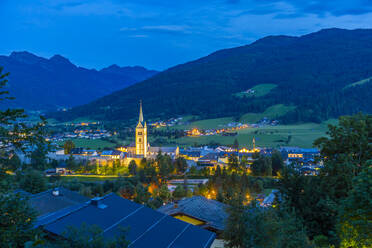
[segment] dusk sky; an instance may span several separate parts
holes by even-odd
[[[121,66],[138,65],[160,70],[207,55],[219,49],[241,46],[268,35],[301,35],[325,28],[335,27],[352,29],[359,28],[372,28],[372,1],[368,0],[243,0],[176,0],[170,1],[138,0],[0,0],[1,39],[0,54],[7,55],[14,51],[28,51],[40,56],[49,57],[55,54],[60,54],[79,66],[101,69],[115,63]]]

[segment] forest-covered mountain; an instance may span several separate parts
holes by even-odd
[[[262,112],[268,107],[280,103],[297,107],[282,118],[285,122],[308,121],[319,121],[344,114],[349,114],[361,111],[372,112],[372,80],[364,80],[372,77],[372,30],[360,30],[327,29],[299,37],[279,36],[269,36],[245,46],[229,49],[221,50],[192,62],[176,66],[158,74],[151,78],[82,106],[77,107],[65,113],[55,113],[51,115],[60,119],[72,119],[83,116],[87,116],[98,119],[115,120],[128,119],[137,115],[138,101],[143,99],[143,107],[147,118],[194,114],[206,118],[225,116],[233,116],[238,117],[245,113],[252,112]],[[266,84],[277,85],[268,94],[261,96],[238,94],[260,84]],[[347,86],[364,79],[352,86]]]
[[[0,56],[0,67],[4,67],[4,72],[9,72],[9,82],[6,89],[15,97],[14,101],[1,102],[0,107],[20,107],[32,110],[55,110],[60,107],[70,107],[85,104],[113,92],[124,88],[137,82],[142,81],[156,74],[158,71],[148,70],[140,66],[128,67],[120,67],[116,65],[111,66],[98,71],[94,69],[88,69],[76,66],[67,59],[59,55],[56,55],[48,59],[37,56],[28,52],[14,52],[7,56]]]

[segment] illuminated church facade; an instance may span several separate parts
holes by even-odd
[[[127,147],[126,148],[127,155],[126,158],[128,164],[132,160],[139,160],[143,158],[155,158],[158,153],[166,154],[174,158],[179,157],[179,147],[153,147],[149,145],[148,138],[148,127],[143,115],[142,101],[140,101],[139,112],[139,118],[135,130],[135,143]]]
[[[145,158],[147,157],[148,149],[149,145],[147,141],[147,124],[148,123],[144,122],[142,107],[142,102],[140,102],[140,109],[139,118],[135,131],[135,148],[136,152],[135,152],[137,156],[141,156]]]

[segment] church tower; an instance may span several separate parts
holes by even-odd
[[[144,122],[142,107],[142,101],[140,101],[140,108],[139,119],[138,123],[136,127],[135,139],[136,147],[136,155],[146,157],[147,155],[148,144],[147,141],[147,126],[146,122]]]

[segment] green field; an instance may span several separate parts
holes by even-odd
[[[89,139],[82,139],[76,138],[78,139],[72,139],[75,145],[75,147],[80,147],[94,149],[104,149],[105,147],[109,148],[113,148],[117,145],[114,143],[112,143],[104,140],[98,139],[93,140]],[[64,142],[60,142],[57,144],[62,145],[64,144]]]
[[[251,90],[254,90],[254,93],[249,93],[243,92],[235,93],[234,96],[242,98],[243,97],[261,97],[266,95],[272,90],[278,86],[275,84],[260,84],[251,88]]]
[[[211,119],[200,120],[194,121],[187,125],[177,125],[172,127],[172,129],[190,129],[194,128],[205,129],[214,129],[226,127],[228,123],[235,122],[249,123],[251,124],[255,123],[259,121],[263,118],[266,117],[270,119],[275,119],[284,115],[288,112],[295,109],[295,106],[286,106],[282,104],[279,104],[268,107],[263,113],[249,113],[245,114],[238,120],[236,120],[232,117],[226,117]],[[191,119],[189,115],[188,117],[182,119],[185,121]],[[192,117],[196,118],[195,116]]]
[[[282,104],[279,104],[268,107],[263,113],[249,113],[245,114],[240,118],[240,122],[247,123],[255,123],[262,119],[262,118],[266,117],[270,119],[275,119],[284,115],[290,111],[294,110],[297,107],[293,106],[286,106]]]
[[[325,136],[326,134],[328,124],[337,122],[334,119],[320,124],[312,123],[293,125],[289,125],[269,126],[261,128],[249,128],[237,131],[238,135],[234,137],[218,135],[194,137],[183,137],[178,139],[168,140],[172,143],[175,143],[181,146],[190,146],[195,145],[208,144],[211,142],[216,142],[225,145],[232,145],[236,137],[241,147],[252,147],[252,139],[256,138],[256,145],[262,147],[297,146],[307,148],[311,148],[315,139]]]

